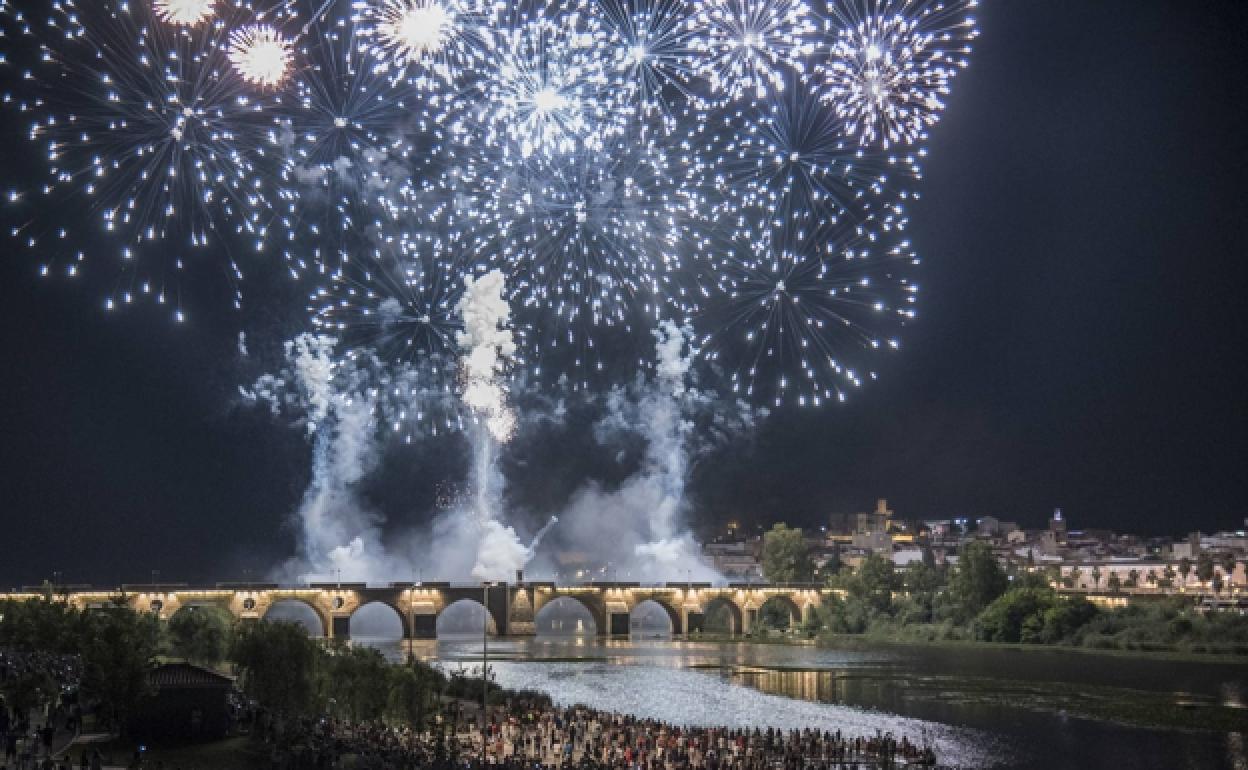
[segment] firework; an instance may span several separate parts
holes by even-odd
[[[283,82],[289,73],[293,57],[292,44],[273,27],[266,24],[257,24],[235,30],[230,34],[228,56],[240,76],[250,84],[265,88],[275,88]]]
[[[455,353],[454,335],[460,325],[454,311],[463,289],[458,257],[463,247],[448,238],[456,238],[454,231],[449,236],[424,231],[379,237],[377,244],[359,254],[349,256],[328,274],[328,281],[313,292],[308,307],[315,326],[323,332],[335,335],[349,347],[369,347],[385,360],[409,362],[425,357]]]
[[[469,119],[478,125],[465,135],[486,145],[504,145],[525,159],[536,154],[569,154],[596,148],[605,138],[618,131],[627,93],[621,93],[611,76],[609,37],[595,17],[576,12],[552,18],[523,19],[498,33],[497,60],[479,84],[482,106],[472,112]]]
[[[271,111],[275,122],[269,136],[281,155],[281,196],[286,208],[280,222],[285,232],[284,254],[293,275],[297,277],[314,265],[321,271],[335,267],[330,256],[360,249],[358,235],[363,231],[391,226],[405,219],[423,221],[425,212],[408,206],[404,195],[418,180],[432,173],[433,149],[441,140],[439,114],[445,101],[436,93],[422,94],[409,79],[377,67],[358,34],[357,23],[348,18],[325,18],[306,33],[298,52],[302,65],[292,79],[292,94]]]
[[[698,53],[695,42],[696,32],[690,25],[691,9],[687,0],[601,0],[601,11],[610,28],[615,68],[627,78],[629,90],[636,94],[637,106],[643,117],[656,114],[670,121],[684,105],[698,98]]]
[[[531,362],[556,377],[562,374],[584,375],[604,368],[599,338],[612,326],[627,330],[649,328],[656,318],[669,314],[679,295],[670,290],[670,277],[681,269],[683,247],[689,234],[701,220],[698,196],[671,183],[682,175],[679,158],[668,155],[661,147],[616,136],[591,150],[509,164],[481,154],[466,153],[450,180],[469,251],[507,273],[509,291],[518,307]]]
[[[632,353],[651,357],[650,330],[671,319],[695,322],[704,362],[729,378],[734,392],[761,402],[815,404],[838,399],[873,376],[866,352],[897,347],[896,330],[912,317],[915,292],[906,268],[918,262],[904,233],[926,129],[938,119],[953,76],[966,64],[975,31],[972,0],[844,0],[822,11],[822,28],[807,0],[516,0],[323,0],[310,15],[289,0],[256,9],[249,0],[61,0],[35,21],[0,0],[0,60],[23,71],[3,101],[25,119],[48,174],[39,189],[10,191],[14,236],[43,260],[43,271],[76,274],[96,251],[118,253],[122,264],[108,306],[147,295],[178,305],[175,279],[194,255],[224,255],[235,287],[243,272],[233,250],[280,240],[292,279],[315,281],[308,307],[316,330],[332,334],[347,353],[336,360],[393,427],[431,421],[444,428],[464,424],[454,402],[455,313],[467,278],[496,270],[515,313],[516,366],[521,377],[552,375],[571,388],[584,388]],[[104,233],[78,233],[61,222],[66,207],[86,212]]]
[[[456,83],[466,71],[478,68],[490,53],[493,41],[485,11],[475,6],[473,0],[373,0],[359,4],[358,22],[361,28],[361,38],[380,71],[402,73],[410,69],[426,70],[436,76],[441,83]],[[430,85],[434,80],[422,77],[419,82]]]
[[[765,228],[811,227],[818,223],[860,218],[895,198],[894,194],[919,177],[916,154],[888,154],[864,147],[843,132],[839,117],[795,77],[791,77],[782,95],[764,104],[750,104],[719,114],[715,120],[699,125],[701,186],[723,190],[709,209],[719,224],[732,223],[750,239],[758,237]]]
[[[695,49],[703,56],[700,66],[715,95],[731,100],[747,97],[761,100],[785,88],[785,76],[791,71],[802,67],[804,58],[813,53],[815,26],[808,7],[802,0],[707,0],[689,22],[690,28],[698,33],[694,39]]]
[[[236,281],[242,271],[232,256],[236,243],[262,240],[263,221],[271,205],[261,172],[265,100],[241,92],[223,50],[229,24],[222,16],[194,27],[161,24],[144,5],[103,0],[80,9],[71,2],[56,3],[51,14],[34,24],[5,14],[7,59],[32,63],[5,102],[29,121],[26,133],[46,165],[45,182],[37,189],[11,196],[22,221],[10,231],[29,250],[40,255],[41,272],[77,275],[95,254],[117,255],[119,279],[113,282],[105,303],[109,308],[147,296],[176,306],[175,318],[185,317],[176,296],[176,278],[192,255],[206,252],[209,244],[229,261],[229,276]],[[98,223],[101,232],[75,232],[61,215],[68,209],[85,213],[81,221]],[[230,19],[246,14],[235,10]]]
[[[862,144],[905,145],[916,143],[939,118],[954,75],[968,64],[971,42],[978,34],[970,11],[977,5],[976,0],[949,0],[945,2],[925,2],[921,0],[853,0],[834,7],[831,34],[835,35],[828,57],[818,67],[826,86],[823,95],[845,122],[847,134],[856,135]]]
[[[154,0],[153,7],[156,14],[162,21],[171,24],[193,26],[208,20],[213,14],[216,0]]]
[[[762,403],[818,406],[829,401],[843,401],[849,393],[877,375],[871,368],[872,353],[900,348],[896,332],[913,318],[917,287],[906,274],[919,262],[903,232],[906,222],[899,206],[854,225],[816,225],[810,230],[767,231],[762,241],[728,243],[720,257],[713,290],[698,320],[700,355],[728,378],[733,394]]]

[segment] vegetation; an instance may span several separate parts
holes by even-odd
[[[190,606],[179,611],[170,618],[167,625],[169,649],[173,654],[200,665],[215,666],[225,659],[228,653],[231,639],[233,620],[223,609],[213,606]]]
[[[162,656],[175,656],[203,665],[217,665],[228,659],[233,663],[244,691],[271,710],[296,715],[326,714],[358,721],[389,719],[408,724],[424,724],[433,713],[440,696],[458,690],[480,692],[481,684],[461,675],[450,680],[426,664],[413,661],[403,665],[391,665],[376,649],[327,644],[309,637],[301,626],[285,623],[235,623],[215,607],[183,608],[165,624],[155,614],[137,612],[120,603],[113,608],[84,610],[47,598],[38,600],[0,602],[0,650],[71,659],[80,674],[82,702],[91,706],[100,725],[120,729],[140,699],[150,694],[148,672]],[[0,693],[9,705],[19,708],[35,708],[59,691],[59,685],[43,666],[0,681]]]
[[[776,523],[772,529],[763,534],[762,566],[765,577],[773,583],[809,582],[813,579],[814,567],[804,540],[802,530],[788,527],[782,523]]]
[[[904,641],[968,640],[1005,643],[1061,645],[1100,649],[1248,654],[1248,617],[1231,613],[1201,612],[1191,602],[1180,597],[1137,603],[1118,609],[1102,609],[1081,597],[1061,597],[1051,585],[1056,575],[1030,571],[1008,576],[984,544],[970,543],[960,551],[956,566],[940,569],[928,556],[899,570],[889,560],[877,555],[868,556],[856,569],[842,569],[828,581],[844,595],[826,601],[820,614],[825,631],[837,634],[862,634]],[[1110,577],[1106,582],[1110,590],[1119,590],[1122,584]],[[1198,575],[1205,569],[1195,564]]]
[[[97,704],[97,716],[105,724],[122,725],[126,715],[148,691],[147,673],[151,662],[162,648],[163,635],[161,623],[155,615],[136,612],[124,606],[92,611],[80,610],[64,603],[46,600],[0,602],[0,648],[20,652],[75,656],[81,660],[81,689],[83,697]],[[28,676],[5,682],[6,697],[12,696],[17,703],[28,702],[39,693],[48,694],[52,683],[27,681]],[[47,678],[46,674],[35,673],[29,676]]]

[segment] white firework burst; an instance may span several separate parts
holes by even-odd
[[[862,144],[878,144],[884,147],[913,144],[922,138],[926,129],[938,121],[954,75],[967,65],[971,41],[978,35],[970,10],[976,6],[975,0],[952,0],[936,3],[907,0],[855,0],[837,10],[835,37],[826,60],[818,66],[825,85],[823,97],[844,121],[847,134],[856,135]]]
[[[239,76],[252,85],[272,89],[281,85],[289,74],[293,59],[293,47],[291,42],[272,26],[265,24],[257,24],[234,30],[230,35],[228,55]]]
[[[486,11],[473,0],[371,0],[356,3],[359,34],[379,69],[388,72],[403,73],[410,69],[430,72],[437,76],[436,80],[420,76],[419,83],[456,82],[466,71],[474,69],[484,62],[492,46]]]
[[[153,8],[158,18],[167,23],[177,25],[194,26],[210,19],[214,13],[214,7],[217,0],[154,0]]]
[[[743,97],[762,100],[785,88],[785,76],[792,71],[803,72],[805,59],[814,51],[814,35],[816,28],[805,0],[706,0],[688,24],[696,31],[695,46],[702,57],[700,67],[715,96],[732,101]]]

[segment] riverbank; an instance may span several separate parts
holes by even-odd
[[[927,646],[950,649],[974,650],[979,649],[1012,650],[1034,653],[1070,653],[1080,655],[1123,658],[1163,662],[1234,663],[1248,664],[1248,654],[1237,651],[1219,652],[1197,652],[1174,649],[1161,650],[1149,649],[1130,649],[1099,647],[1086,647],[1057,644],[1034,644],[991,642],[967,639],[927,638],[885,634],[869,632],[862,634],[838,634],[823,632],[813,640],[795,640],[789,643],[798,646],[810,645],[834,648],[839,648],[858,644],[867,648],[885,644],[899,646]],[[776,639],[774,643],[784,643],[782,639]]]

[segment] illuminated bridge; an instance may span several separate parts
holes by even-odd
[[[52,597],[82,608],[126,606],[168,619],[181,609],[194,606],[217,606],[243,622],[263,619],[276,604],[303,603],[315,613],[325,638],[349,638],[351,617],[362,607],[378,603],[392,609],[401,622],[404,639],[432,639],[437,637],[437,618],[450,606],[464,601],[486,606],[492,631],[500,636],[526,636],[536,634],[538,615],[549,605],[561,599],[573,600],[589,612],[599,636],[628,636],[633,611],[646,602],[654,602],[666,612],[674,636],[703,631],[706,616],[721,607],[727,610],[733,635],[751,632],[764,605],[778,605],[788,611],[791,624],[805,621],[829,592],[826,588],[808,585],[785,585],[682,583],[647,585],[635,583],[597,583],[562,587],[551,582],[472,584],[420,582],[373,586],[361,583],[317,583],[295,587],[266,583],[220,583],[208,588],[181,584],[133,584],[110,590],[79,587],[56,588]],[[16,599],[34,599],[47,596],[47,592],[29,588],[0,597]]]

